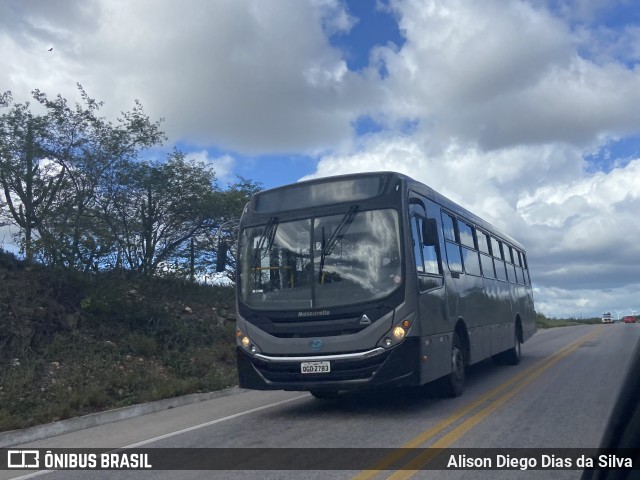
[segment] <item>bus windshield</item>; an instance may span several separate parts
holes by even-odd
[[[244,228],[240,236],[240,299],[245,305],[262,310],[296,310],[340,306],[371,301],[387,296],[400,286],[402,280],[398,213],[393,209],[358,211],[357,207],[352,207],[347,213],[281,222],[274,216],[265,225]]]

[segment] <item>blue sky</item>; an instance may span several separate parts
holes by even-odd
[[[194,0],[187,5],[176,0],[66,0],[52,3],[9,0],[0,4],[0,90],[11,90],[17,100],[26,100],[33,88],[77,99],[76,81],[93,97],[105,101],[104,114],[113,117],[139,99],[152,118],[164,117],[168,151],[176,145],[191,157],[213,164],[222,185],[240,175],[272,188],[306,178],[373,170],[397,170],[417,178],[505,230],[528,248],[538,310],[550,316],[588,316],[625,308],[640,310],[639,242],[640,180],[640,7],[632,0],[374,0]]]
[[[311,157],[303,155],[281,155],[275,154],[257,157],[236,156],[237,166],[234,171],[234,174],[260,182],[264,188],[273,188],[298,181],[301,178],[314,172],[315,168],[315,159]]]
[[[329,39],[332,45],[344,52],[345,59],[350,70],[357,71],[369,67],[369,53],[373,47],[391,43],[400,48],[404,43],[404,39],[399,29],[397,19],[390,7],[389,2],[377,1],[379,2],[350,0],[344,3],[347,12],[356,19],[355,23],[348,32],[342,32],[331,35]]]

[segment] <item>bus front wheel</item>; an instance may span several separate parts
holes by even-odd
[[[445,377],[444,388],[446,396],[455,397],[459,396],[463,393],[465,380],[465,363],[464,350],[459,335],[454,332],[453,337],[451,357],[451,373]]]
[[[311,390],[310,392],[313,397],[320,399],[334,399],[338,397],[338,391],[333,391],[315,390]]]

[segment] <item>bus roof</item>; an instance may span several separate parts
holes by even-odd
[[[266,199],[271,195],[294,189],[301,189],[325,183],[346,182],[353,182],[359,179],[380,179],[378,191],[372,182],[362,186],[358,183],[359,191],[350,198],[346,195],[338,201],[356,201],[374,197],[382,193],[380,189],[389,185],[396,179],[406,185],[407,191],[412,190],[426,197],[452,212],[467,219],[486,232],[491,233],[524,251],[523,245],[513,238],[498,229],[490,223],[439,193],[432,188],[404,174],[392,171],[377,171],[331,176],[307,180],[262,191],[255,194],[252,200],[254,207],[260,203],[262,199]],[[294,203],[296,209],[302,208],[298,203]]]

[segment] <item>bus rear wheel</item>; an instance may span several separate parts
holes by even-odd
[[[516,365],[520,363],[521,355],[521,344],[519,339],[517,327],[514,331],[514,346],[508,350],[503,353],[504,364],[505,363],[509,365]]]
[[[454,333],[453,337],[451,357],[451,364],[452,368],[451,373],[444,378],[444,393],[449,397],[456,397],[461,395],[464,391],[465,375],[465,358],[462,343],[458,334]]]

